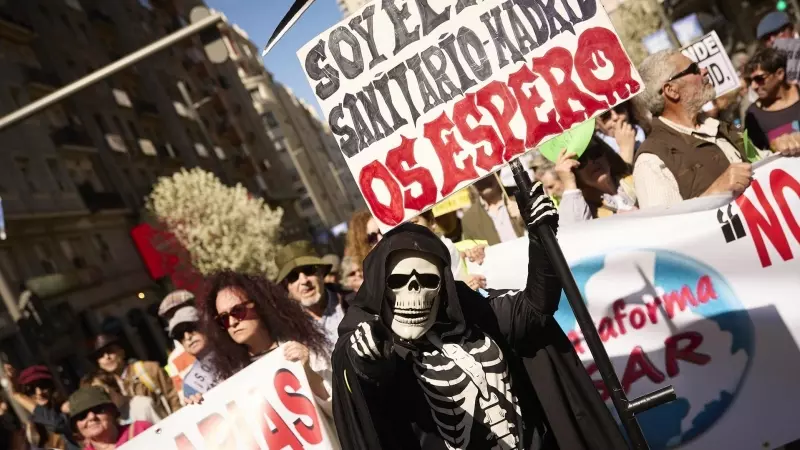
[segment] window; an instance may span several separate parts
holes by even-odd
[[[97,251],[99,252],[101,260],[104,262],[109,262],[113,260],[113,257],[108,244],[101,234],[95,234],[93,237],[93,243]]]
[[[60,192],[67,192],[71,189],[69,189],[68,181],[64,177],[60,167],[56,159],[47,159],[47,166],[50,174],[56,183],[58,187]]]
[[[0,251],[0,270],[2,270],[7,279],[14,284],[20,280],[20,276],[17,267],[14,256],[9,248],[2,248]]]
[[[126,91],[119,89],[115,88],[111,90],[118,105],[130,108],[132,107],[131,101]]]
[[[57,265],[56,265],[52,249],[48,243],[44,242],[34,244],[34,250],[40,264],[42,271],[47,274],[53,274],[57,272]]]
[[[36,182],[35,176],[32,168],[30,159],[26,157],[18,157],[14,158],[16,166],[28,187],[29,190],[33,193],[41,192]]]
[[[215,146],[214,149],[214,151],[219,160],[224,160],[226,159],[226,155],[224,151],[221,147],[217,146]]]
[[[199,156],[204,157],[204,158],[209,156],[208,150],[207,150],[203,144],[199,143],[195,143],[195,148]]]
[[[65,3],[72,8],[78,11],[82,11],[82,8],[80,3],[79,0],[65,0]]]
[[[271,164],[268,159],[264,159],[262,163],[265,171],[269,171],[271,168]]]
[[[278,127],[280,125],[279,124],[273,113],[270,111],[268,111],[263,114],[262,118],[263,122],[269,129],[273,129]]]
[[[112,119],[120,135],[124,136],[128,133],[127,132],[123,124],[119,118],[113,115]]]
[[[80,238],[77,237],[59,241],[61,248],[64,254],[76,269],[82,269],[88,266],[83,254],[84,253],[83,244]]]
[[[87,158],[81,158],[79,159],[68,159],[63,162],[67,170],[68,176],[76,186],[90,185],[95,192],[103,192],[106,190],[93,168],[93,163]]]

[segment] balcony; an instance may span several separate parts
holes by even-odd
[[[127,147],[124,140],[121,135],[115,134],[106,134],[105,136],[108,146],[114,151],[122,153],[127,153],[128,151]]]
[[[135,110],[142,116],[149,116],[152,118],[159,118],[159,114],[158,109],[155,103],[145,100],[136,100],[134,104]]]
[[[95,152],[98,150],[85,130],[75,126],[70,125],[54,131],[50,133],[51,138],[54,144],[58,147],[67,150],[71,150],[85,152]]]
[[[8,13],[4,11],[0,11],[0,37],[2,37],[18,43],[27,43],[33,40],[37,36],[31,25],[20,19],[12,16]]]
[[[61,83],[56,74],[39,68],[31,67],[24,67],[24,74],[27,84],[32,87],[48,91],[52,91],[60,87]]]
[[[153,142],[147,139],[138,139],[138,144],[142,153],[149,156],[157,156],[158,152]]]
[[[104,210],[108,210],[123,209],[127,208],[121,195],[113,192],[98,192],[88,183],[78,185],[78,191],[88,209],[93,212]]]

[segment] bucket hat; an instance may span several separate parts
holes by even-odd
[[[278,275],[276,281],[279,283],[283,281],[291,271],[298,267],[311,266],[317,266],[321,267],[323,276],[329,272],[332,266],[331,264],[326,264],[317,254],[309,241],[295,241],[288,244],[281,249],[276,256],[275,261],[279,269]]]

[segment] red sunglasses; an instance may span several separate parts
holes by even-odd
[[[254,305],[252,302],[237,304],[231,308],[230,311],[216,315],[214,319],[222,329],[226,329],[230,328],[230,317],[234,317],[237,321],[241,321],[254,318],[250,311],[253,309]]]

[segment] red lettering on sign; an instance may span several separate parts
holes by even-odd
[[[717,295],[710,277],[707,275],[701,277],[698,281],[696,290],[698,299],[700,303],[706,303],[713,299],[717,299]]]
[[[195,447],[183,433],[175,437],[176,450],[195,450]]]
[[[674,291],[667,293],[663,296],[667,315],[669,318],[673,318],[675,314],[675,306],[677,305],[680,311],[684,311],[688,302],[692,306],[697,306],[698,304],[691,290],[688,286],[684,285],[678,293],[678,291]]]
[[[550,88],[557,113],[559,117],[559,124],[564,129],[568,129],[573,125],[583,121],[600,111],[607,109],[609,104],[600,101],[581,91],[572,79],[573,59],[569,51],[561,47],[554,47],[546,52],[544,56],[533,59],[532,69],[546,80]],[[569,100],[578,101],[585,110],[577,112],[572,109]],[[561,84],[556,78],[553,69],[557,69],[563,72]]]
[[[505,145],[505,150],[503,154],[504,161],[507,161],[519,154],[524,152],[524,142],[515,136],[510,123],[518,108],[517,102],[508,87],[504,84],[498,81],[493,81],[482,88],[478,91],[476,99],[477,105],[485,109],[491,114],[503,140]],[[503,108],[499,108],[494,100],[499,100]]]
[[[299,416],[293,423],[294,428],[301,437],[308,443],[312,445],[319,444],[323,440],[322,432],[316,410],[312,401],[308,398],[299,392],[301,388],[301,384],[298,378],[290,371],[286,369],[279,369],[274,376],[274,386],[283,405],[291,412]]]
[[[256,441],[254,434],[249,429],[240,429],[234,434],[238,444],[237,449],[250,450],[259,450],[260,447]],[[229,422],[233,424],[243,424],[247,423],[246,419],[235,401],[230,401],[227,406],[227,410],[229,414]],[[256,396],[263,396],[255,389],[251,389],[248,393],[247,398],[259,398]]]
[[[616,103],[615,92],[622,101],[629,98],[633,93],[640,91],[640,85],[633,77],[633,69],[623,48],[617,36],[611,31],[605,28],[595,27],[583,32],[578,40],[578,45],[574,60],[582,62],[574,67],[585,87],[597,95],[604,96],[609,104]],[[594,73],[600,68],[599,59],[601,53],[614,69],[612,75],[606,79],[599,79]]]
[[[575,330],[571,330],[567,335],[570,341],[573,345],[576,352],[580,354],[584,354],[585,350],[582,344],[582,338],[580,334]]]
[[[625,335],[626,331],[624,323],[624,318],[628,316],[623,312],[625,308],[625,300],[619,299],[613,303],[612,307],[614,312],[614,317],[620,331],[620,334]]]
[[[613,337],[616,338],[618,335],[614,327],[613,322],[611,318],[606,317],[600,320],[598,327],[598,332],[601,339],[604,342]]]
[[[755,179],[750,187],[764,210],[766,218],[745,195],[740,195],[736,201],[746,222],[762,267],[769,267],[772,263],[767,249],[765,245],[763,233],[772,244],[777,252],[784,261],[792,259],[793,255],[786,236],[782,229],[781,224],[772,206],[766,197],[759,181]]]
[[[676,377],[679,373],[678,359],[683,360],[698,365],[706,365],[712,358],[708,355],[696,352],[695,351],[701,344],[703,340],[702,334],[695,332],[685,332],[666,338],[665,343],[666,350],[665,357],[666,368],[667,374],[671,377]],[[680,341],[687,341],[685,347],[679,348]]]
[[[624,392],[628,392],[632,384],[641,378],[646,377],[653,383],[658,384],[665,380],[664,374],[655,367],[641,347],[637,346],[633,350],[628,360],[621,382]]]
[[[399,185],[394,179],[389,171],[378,161],[373,161],[362,168],[359,177],[359,187],[373,214],[382,222],[392,226],[397,225],[403,220],[405,212],[404,210],[403,195]],[[377,197],[372,185],[374,180],[379,180],[383,182],[387,189],[390,195],[390,200],[388,205],[382,204]]]
[[[475,145],[485,142],[489,144],[476,149],[476,154],[475,165],[482,169],[488,171],[503,163],[503,143],[500,137],[493,127],[489,125],[480,125],[479,123],[483,116],[475,103],[475,93],[469,93],[454,105],[453,120],[459,132],[464,140],[471,144]],[[468,123],[471,117],[477,125],[473,126]]]
[[[770,184],[773,195],[777,204],[783,215],[788,227],[794,236],[798,243],[800,243],[800,226],[786,200],[785,193],[786,189],[792,190],[797,197],[800,197],[800,182],[785,171],[781,169],[775,169],[770,174]]]
[[[205,448],[209,450],[225,450],[230,448],[236,444],[232,442],[231,426],[226,426],[226,422],[222,415],[214,413],[201,420],[197,425],[199,431],[202,437]]]
[[[544,123],[539,120],[536,109],[545,102],[539,91],[533,84],[539,77],[531,71],[527,65],[523,65],[518,71],[510,75],[508,83],[518,102],[522,116],[525,122],[527,131],[526,135],[525,148],[532,148],[539,144],[542,139],[549,135],[560,134],[562,130],[557,121],[556,116],[556,112],[553,108],[547,112],[547,119]],[[526,84],[530,84],[530,95],[526,94],[523,87]]]
[[[404,204],[405,208],[420,211],[436,201],[437,193],[436,185],[430,172],[424,166],[418,166],[414,154],[414,145],[415,139],[408,139],[404,136],[402,136],[400,145],[387,153],[386,166],[389,170],[406,189],[403,192]],[[421,191],[419,195],[414,196],[408,187],[415,183],[419,184]],[[404,164],[409,168],[405,169]]]
[[[260,411],[257,417],[259,428],[259,432],[264,436],[268,449],[284,449],[286,446],[293,450],[302,450],[303,446],[289,427],[264,397],[263,395],[259,395],[256,411]]]
[[[472,158],[468,156],[463,160],[464,169],[460,169],[456,164],[455,155],[463,150],[456,140],[452,131],[454,124],[444,112],[439,117],[424,125],[424,129],[423,134],[432,144],[442,168],[444,180],[440,191],[443,197],[452,193],[460,182],[464,181],[468,181],[478,177]],[[447,137],[443,136],[444,131],[448,133]]]

